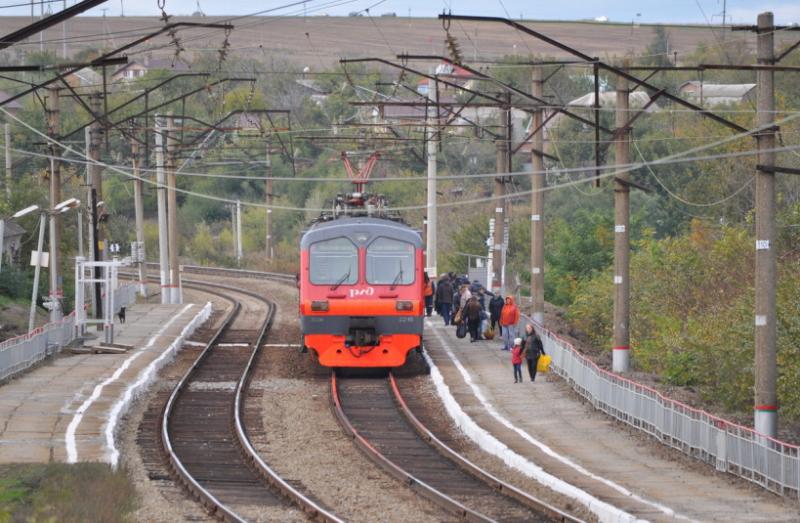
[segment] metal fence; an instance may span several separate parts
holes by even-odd
[[[652,436],[665,444],[711,465],[720,471],[725,471],[748,480],[780,495],[800,497],[800,447],[785,443],[666,397],[651,388],[598,367],[593,361],[579,353],[570,343],[545,329],[537,328],[541,332],[546,353],[552,357],[552,370],[563,378],[582,396],[596,408],[625,423]]]
[[[10,378],[20,373],[60,350],[76,338],[75,325],[75,312],[65,316],[61,321],[48,323],[25,334],[0,343],[0,381]],[[136,284],[128,284],[115,289],[115,303],[118,309],[136,302]]]

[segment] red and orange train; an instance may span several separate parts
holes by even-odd
[[[366,204],[362,213],[334,213],[314,223],[301,238],[301,268],[299,278],[301,328],[304,346],[315,352],[321,365],[332,367],[395,367],[403,365],[409,352],[422,346],[424,300],[423,295],[423,245],[419,233],[401,222],[367,211],[371,206]],[[366,198],[357,193],[350,196],[348,202],[365,203]]]

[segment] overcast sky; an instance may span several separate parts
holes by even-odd
[[[637,19],[643,23],[722,23],[723,0],[560,0],[556,2],[544,2],[532,0],[442,0],[438,2],[427,0],[313,0],[288,7],[292,0],[200,0],[199,5],[204,13],[216,15],[242,15],[273,9],[270,14],[291,15],[316,14],[343,15],[368,8],[373,17],[390,11],[402,16],[434,17],[444,9],[460,14],[499,16],[509,16],[513,18],[574,20],[607,17],[610,21],[625,22]],[[800,23],[800,0],[727,0],[728,22],[753,24],[759,12],[770,10],[775,13],[777,23],[784,24]],[[92,15],[102,15],[101,8],[107,8],[107,15],[119,16],[123,7],[126,15],[158,16],[157,0],[108,0],[105,4],[90,11]],[[197,0],[165,0],[168,14],[190,14],[197,10]],[[30,15],[30,7],[2,7],[8,5],[25,3],[26,0],[0,0],[0,14],[5,15]],[[62,7],[62,0],[43,0],[52,3],[54,9]],[[34,0],[36,14],[40,11],[39,0]],[[78,0],[67,0],[67,5],[73,5]]]

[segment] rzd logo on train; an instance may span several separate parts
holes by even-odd
[[[351,298],[359,296],[373,296],[375,291],[373,287],[368,287],[364,289],[350,289],[350,296]]]

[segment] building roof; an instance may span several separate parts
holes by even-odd
[[[6,109],[17,110],[22,108],[22,106],[17,99],[4,106]],[[12,95],[4,91],[0,91],[0,103],[12,97]]]
[[[756,83],[732,84],[711,84],[698,81],[687,81],[679,87],[679,92],[686,92],[687,87],[702,88],[703,98],[715,98],[719,97],[728,98],[741,98],[745,96],[756,87]],[[686,94],[695,94],[689,92]]]
[[[190,71],[190,65],[181,59],[163,58],[156,57],[154,58],[147,58],[142,62],[134,60],[123,65],[114,71],[114,75],[117,75],[121,73],[135,65],[145,68],[149,71],[154,70],[170,70],[180,72]]]
[[[444,62],[436,66],[435,75],[442,75],[460,79],[474,79],[479,77],[454,63]]]
[[[99,85],[102,81],[102,76],[87,66],[74,72],[70,75],[76,77],[79,81],[81,86]]]
[[[650,97],[647,93],[640,91],[635,91],[629,94],[629,106],[635,108],[642,107],[650,101]],[[573,107],[593,107],[595,103],[594,91],[580,97],[569,102],[567,105]],[[607,91],[599,93],[599,103],[601,107],[616,107],[616,91]],[[653,112],[659,110],[658,106],[654,103],[648,107],[647,112]]]

